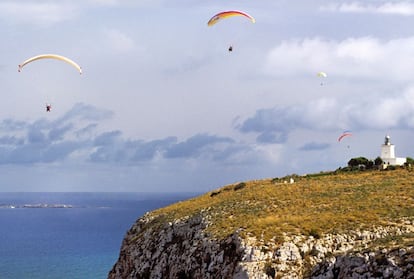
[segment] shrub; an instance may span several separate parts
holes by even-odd
[[[267,275],[271,278],[275,278],[276,272],[275,268],[273,267],[272,266],[271,262],[266,262],[264,267],[264,271],[266,275]]]
[[[246,183],[242,182],[238,184],[234,187],[234,191],[236,191],[242,189],[246,186]]]
[[[314,237],[316,239],[320,239],[321,236],[319,230],[318,230],[314,228],[313,228],[309,231],[309,235]]]
[[[354,169],[358,168],[359,169],[363,168],[368,169],[372,169],[374,162],[371,160],[366,159],[368,158],[362,157],[356,157],[358,158],[353,158],[348,161],[348,166]]]
[[[220,191],[215,192],[217,191],[213,192],[210,194],[210,197],[213,197],[221,193]]]
[[[377,157],[374,161],[375,166],[381,166],[383,164],[383,160],[379,157]]]

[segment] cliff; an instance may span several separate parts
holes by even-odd
[[[124,238],[119,258],[107,278],[414,278],[414,182],[412,173],[403,169],[393,171],[346,173],[334,172],[303,176],[294,176],[294,183],[286,183],[291,177],[246,182],[229,185],[196,198],[181,202],[146,214],[135,223]]]

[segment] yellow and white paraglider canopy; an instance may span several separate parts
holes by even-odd
[[[327,77],[327,74],[326,73],[321,71],[322,72],[318,72],[317,75],[318,77],[325,78]]]
[[[35,61],[43,59],[55,59],[63,61],[67,63],[75,68],[79,71],[79,74],[82,74],[82,69],[77,63],[70,59],[64,56],[59,55],[55,54],[42,54],[30,58],[26,60],[18,66],[18,71],[20,72],[23,68],[23,67],[32,62]]]
[[[322,78],[327,78],[327,74],[325,72],[321,71],[317,73],[317,77]],[[322,80],[320,84],[322,87],[323,83]]]

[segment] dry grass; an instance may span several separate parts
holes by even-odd
[[[382,224],[405,217],[414,218],[414,173],[403,169],[398,169],[391,171],[374,171],[339,173],[329,173],[322,175],[299,176],[294,184],[274,183],[280,179],[257,180],[225,186],[213,192],[154,211],[153,216],[159,216],[164,221],[190,216],[204,212],[211,216],[212,225],[208,229],[214,236],[221,238],[241,228],[246,233],[267,239],[280,237],[282,233],[298,233],[317,236],[324,233],[344,232],[356,228],[366,228]]]

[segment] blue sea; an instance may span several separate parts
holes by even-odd
[[[107,278],[108,274],[118,257],[122,240],[128,230],[137,219],[147,212],[198,195],[194,193],[163,194],[133,193],[0,193],[0,279],[61,279],[65,278],[78,279],[90,279]]]

